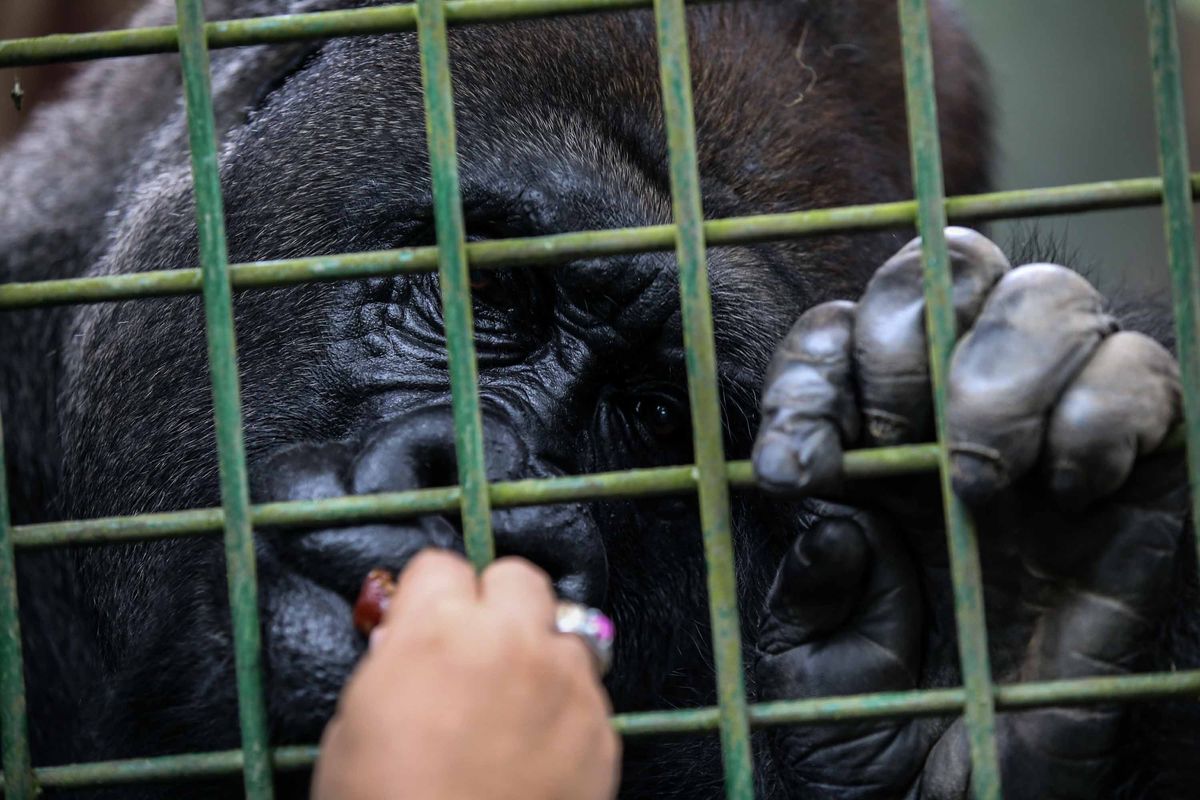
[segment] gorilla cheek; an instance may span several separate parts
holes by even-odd
[[[318,740],[325,723],[333,713],[339,691],[365,648],[365,643],[349,624],[351,609],[347,600],[330,590],[292,574],[278,574],[269,586],[263,586],[266,597],[264,631],[269,714],[275,728],[290,743],[308,743]]]

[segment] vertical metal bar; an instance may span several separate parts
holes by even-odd
[[[1190,480],[1193,523],[1197,549],[1200,554],[1200,330],[1200,270],[1198,266],[1181,73],[1181,66],[1174,3],[1170,0],[1146,0],[1148,17],[1160,170],[1163,178],[1164,222],[1172,289],[1178,355],[1183,386],[1188,469]]]
[[[946,377],[956,336],[949,260],[945,238],[946,216],[927,0],[899,0],[908,120],[914,186],[918,203],[918,223],[922,239],[927,325],[936,420],[941,482],[955,605],[955,615],[966,700],[965,713],[972,763],[971,779],[975,800],[992,800],[1001,796],[995,736],[994,700],[988,652],[980,563],[974,526],[964,506],[952,490],[949,445],[946,427]]]
[[[223,211],[202,0],[176,0],[180,53],[182,66],[197,218],[204,307],[213,398],[223,513],[226,566],[233,627],[233,640],[244,767],[245,792],[248,797],[269,800],[273,794],[261,665],[261,636],[258,612],[256,569],[243,436],[239,382]]]
[[[755,796],[737,605],[728,485],[725,471],[720,404],[696,146],[684,0],[654,0],[664,107],[669,152],[673,214],[676,227],[676,251],[679,268],[684,335],[700,512],[707,569],[708,591],[718,689],[726,798],[749,800]]]
[[[439,278],[448,350],[459,483],[462,488],[461,511],[465,545],[470,560],[480,570],[495,557],[491,525],[489,492],[484,455],[476,357],[473,340],[473,318],[457,160],[453,99],[448,53],[444,0],[418,0],[418,32],[433,192]]]
[[[3,746],[4,794],[10,800],[32,800],[36,794],[36,786],[32,768],[28,737],[22,646],[19,621],[16,571],[8,493],[3,426],[0,419],[0,734]]]

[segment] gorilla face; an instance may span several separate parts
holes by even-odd
[[[297,500],[451,485],[456,479],[443,323],[435,273],[242,292],[234,304],[253,501]],[[652,18],[639,12],[456,29],[451,34],[462,192],[468,237],[479,240],[670,222],[670,200]],[[404,34],[213,54],[230,259],[238,262],[434,244],[416,36]],[[690,437],[674,254],[651,253],[473,273],[474,312],[489,480],[534,478],[690,462]],[[894,4],[754,2],[689,10],[704,208],[710,218],[898,199],[910,195]],[[237,745],[229,620],[221,542],[207,537],[45,554],[26,569],[56,579],[80,631],[70,648],[30,640],[34,703],[67,715],[34,731],[46,758],[88,758]],[[219,505],[209,385],[199,297],[82,306],[32,317],[42,341],[60,341],[43,396],[58,388],[45,439],[19,432],[14,445],[19,519],[82,518]],[[550,572],[561,595],[609,610],[621,630],[610,687],[618,710],[698,704],[713,698],[702,557],[694,500],[688,496],[498,510],[493,515],[498,552],[525,555]],[[462,547],[455,515],[310,531],[260,530],[257,545],[270,714],[275,742],[314,742],[364,642],[351,628],[350,605],[364,574],[373,567],[399,568],[421,547]],[[94,68],[77,92],[106,75],[142,104],[134,122],[100,110],[94,154],[109,171],[62,194],[61,208],[81,208],[73,238],[96,237],[76,249],[58,246],[53,277],[125,273],[189,266],[197,261],[191,186],[174,78],[137,72],[172,64],[143,60]],[[887,233],[709,250],[727,454],[745,458],[754,432],[758,389],[770,351],[801,308],[855,292],[905,235]],[[936,24],[949,190],[956,193],[982,188],[985,172],[978,69],[953,21],[939,4]],[[798,529],[794,515],[751,495],[734,497],[743,609],[758,607],[781,554]],[[37,419],[42,400],[9,391],[6,419]],[[208,9],[211,17],[287,10],[274,1]],[[22,599],[35,628],[54,615],[44,597]],[[11,381],[30,368],[16,357],[5,366]],[[32,280],[34,269],[16,263],[3,272]],[[61,719],[85,732],[63,743]],[[290,3],[291,11],[344,4]],[[131,138],[123,155],[106,138]]]

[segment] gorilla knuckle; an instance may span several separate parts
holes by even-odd
[[[984,320],[1004,315],[1028,325],[1046,325],[1072,323],[1108,333],[1116,329],[1116,319],[1104,313],[1105,298],[1089,281],[1078,273],[1061,265],[1046,263],[1036,263],[1020,266],[1008,272],[999,280],[984,309]]]

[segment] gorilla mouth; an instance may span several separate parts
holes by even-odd
[[[286,567],[306,579],[335,593],[352,605],[358,597],[364,579],[372,570],[381,569],[398,575],[416,553],[429,548],[443,549],[465,554],[462,532],[457,518],[431,514],[398,524],[388,523],[279,534],[275,542],[281,560]],[[549,575],[557,595],[564,599],[599,605],[605,595],[607,565],[597,540],[564,543],[553,536],[548,538],[531,528],[513,530],[500,519],[495,532],[498,556],[517,555],[535,563]],[[509,516],[514,511],[498,511],[498,515]]]
[[[462,552],[462,539],[456,524],[444,516],[425,516],[406,524],[380,524],[283,534],[278,540],[280,556],[285,565],[308,580],[334,592],[351,604],[355,602],[364,578],[372,569],[384,569],[397,575],[417,552],[427,548],[447,549]]]

